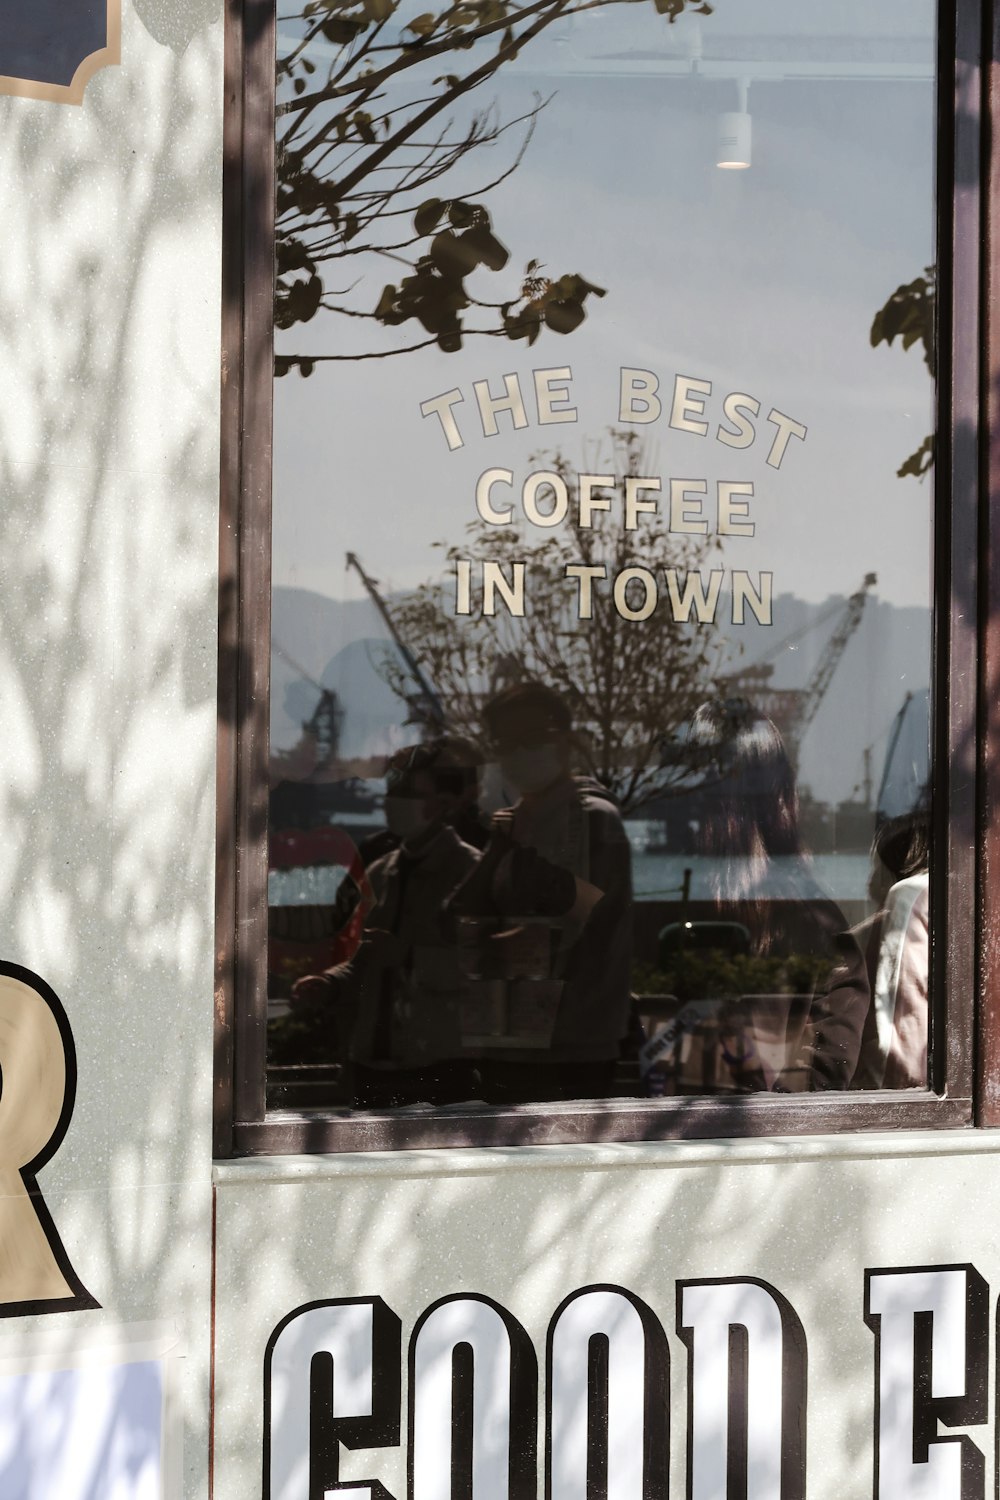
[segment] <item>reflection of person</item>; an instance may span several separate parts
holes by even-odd
[[[866,1025],[855,1087],[889,1089],[927,1086],[929,931],[928,823],[926,814],[919,811],[890,820],[877,831],[872,850],[872,873],[869,890],[878,910],[869,927],[866,955],[873,1001]]]
[[[458,1006],[465,982],[454,949],[444,931],[442,911],[446,899],[476,865],[479,853],[461,840],[448,821],[476,783],[476,769],[459,745],[443,739],[397,753],[388,767],[385,817],[400,846],[373,862],[368,872],[376,903],[366,917],[362,942],[351,961],[297,982],[293,997],[302,1003],[335,1005],[343,1014],[353,1078],[353,1102],[360,1107],[382,1107],[419,1101],[447,1103],[476,1093],[474,1069],[462,1060]]]
[[[780,960],[770,987],[790,992],[803,984],[803,971],[816,974],[799,1036],[790,1003],[781,1011],[780,994],[747,997],[747,1022],[750,1032],[768,1030],[767,1018],[757,1014],[768,1000],[782,1025],[788,1027],[784,1067],[762,1063],[759,1048],[749,1047],[743,1059],[733,1047],[723,1048],[737,1089],[847,1089],[856,1068],[869,1001],[869,987],[861,951],[847,929],[843,914],[812,877],[799,832],[795,777],[775,724],[740,699],[701,707],[694,718],[690,752],[708,776],[706,813],[700,835],[702,851],[717,860],[717,906],[750,933],[750,957]],[[779,977],[785,967],[799,972],[794,984]]]
[[[494,1045],[480,1059],[484,1096],[494,1102],[599,1097],[612,1092],[614,1071],[628,1022],[631,945],[631,877],[629,845],[618,809],[603,786],[572,772],[572,722],[562,697],[540,682],[527,682],[505,689],[485,706],[484,715],[506,791],[517,798],[509,818],[511,843],[492,876],[488,901],[506,929],[490,940],[495,971],[510,976],[509,1004],[536,1015],[548,1003],[551,1028],[534,1051]]]
[[[480,850],[485,844],[488,833],[479,815],[478,794],[477,750],[470,741],[451,735],[438,737],[431,748],[418,752],[425,756],[433,754],[436,810],[466,844]],[[342,881],[335,896],[330,926],[345,951],[338,956],[342,959],[352,956],[360,939],[361,923],[364,913],[370,906],[367,881],[359,881],[354,867],[349,871],[351,879]],[[406,820],[407,812],[400,813],[390,796],[387,818],[393,825],[370,834],[358,843],[357,852],[365,871],[375,862],[401,845],[402,839],[398,829]],[[414,753],[408,750],[403,758]]]

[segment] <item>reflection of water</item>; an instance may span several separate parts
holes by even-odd
[[[268,902],[269,906],[316,905],[331,905],[347,872],[340,866],[317,866],[268,871]]]
[[[713,879],[721,873],[724,861],[704,856],[639,852],[633,847],[632,867],[635,898],[639,900],[679,900],[685,868],[692,871],[690,897],[694,900],[711,900],[714,894]],[[346,873],[341,866],[322,866],[268,872],[268,900],[270,906],[330,905]],[[818,854],[812,861],[812,874],[819,885],[835,900],[865,900],[870,862],[865,854]],[[764,886],[764,894],[779,896],[788,894],[787,870],[793,861],[775,860],[771,881]]]
[[[718,858],[694,855],[637,853],[633,848],[632,864],[634,893],[637,900],[679,899],[685,869],[692,870],[690,896],[694,900],[711,900],[716,892],[714,882],[724,871],[725,861]],[[810,863],[810,871],[817,884],[834,900],[862,900],[866,899],[870,860],[866,854],[853,853],[816,855]],[[770,878],[762,886],[762,894],[777,897],[787,897],[789,893],[788,873],[797,862],[789,858],[774,859]]]

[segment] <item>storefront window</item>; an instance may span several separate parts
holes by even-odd
[[[426,11],[411,0],[278,0],[277,25],[273,511],[270,690],[267,1048],[271,1104],[352,1109],[927,1088],[928,1066],[936,271],[936,6],[813,0],[459,1]]]

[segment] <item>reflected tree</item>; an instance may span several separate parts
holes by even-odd
[[[497,560],[511,577],[513,561],[526,560],[525,615],[519,619],[499,607],[497,614],[456,617],[454,584],[432,580],[393,604],[394,623],[438,695],[449,730],[465,735],[488,750],[481,709],[490,695],[513,681],[541,679],[563,696],[576,724],[580,765],[611,791],[626,813],[685,784],[691,773],[683,752],[685,726],[712,689],[726,644],[713,619],[699,622],[692,606],[690,623],[674,619],[666,575],[672,569],[679,593],[702,582],[701,567],[718,547],[718,537],[672,534],[665,519],[649,514],[638,529],[626,530],[621,504],[594,516],[592,527],[580,527],[578,513],[533,542],[517,523],[498,528],[478,521],[468,527],[465,545],[443,548],[452,568],[460,559]],[[620,497],[625,477],[648,473],[637,433],[613,430],[606,451],[587,461],[592,472],[613,476]],[[624,619],[613,599],[612,582],[629,568],[643,568],[655,577],[660,593],[659,604],[645,620]],[[386,652],[380,671],[402,698],[414,699],[414,684],[402,659]],[[605,569],[607,581],[593,582],[590,617],[582,609],[575,577],[565,572],[573,564]],[[544,456],[543,462],[572,488],[570,466],[562,454]],[[632,609],[641,604],[641,587],[627,597]]]
[[[933,380],[937,377],[935,331],[936,325],[936,266],[928,266],[920,277],[898,287],[874,317],[870,334],[872,348],[884,343],[891,346],[898,337],[904,351],[915,345],[922,346],[924,362]],[[912,476],[922,478],[933,468],[935,453],[935,438],[933,433],[926,436],[920,446],[906,459],[897,472],[898,477]]]
[[[390,328],[408,325],[413,337],[397,346],[340,353],[278,353],[275,372],[310,374],[318,361],[384,357],[436,344],[444,352],[456,351],[471,333],[534,343],[544,328],[567,335],[584,321],[589,299],[604,292],[577,271],[551,275],[534,257],[488,301],[468,283],[475,272],[504,273],[511,259],[484,200],[521,163],[544,100],[514,119],[502,120],[494,103],[477,103],[485,84],[553,24],[609,4],[647,3],[670,24],[687,11],[711,14],[706,0],[452,0],[403,22],[398,0],[308,0],[302,9],[282,14],[277,72],[276,328],[287,331],[308,323],[321,311]],[[469,194],[449,196],[446,190],[460,164],[513,132],[507,163]],[[361,277],[362,258],[375,255],[391,270],[374,301]]]

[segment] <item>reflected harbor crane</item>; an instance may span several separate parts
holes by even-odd
[[[719,686],[726,695],[746,698],[775,723],[783,737],[790,760],[797,770],[802,741],[817,713],[848,644],[861,622],[869,594],[877,583],[877,576],[869,571],[860,586],[842,606],[838,600],[804,626],[786,636],[757,661],[719,680]],[[779,688],[771,685],[777,658],[805,635],[839,614],[837,623],[825,645],[805,686],[800,688]]]
[[[441,733],[446,723],[446,717],[439,697],[428,681],[415,657],[402,637],[382,596],[375,581],[368,575],[355,553],[349,551],[346,555],[346,565],[355,570],[385,625],[417,689],[416,693],[407,697],[407,703],[412,715],[412,722],[425,726],[435,734]]]

